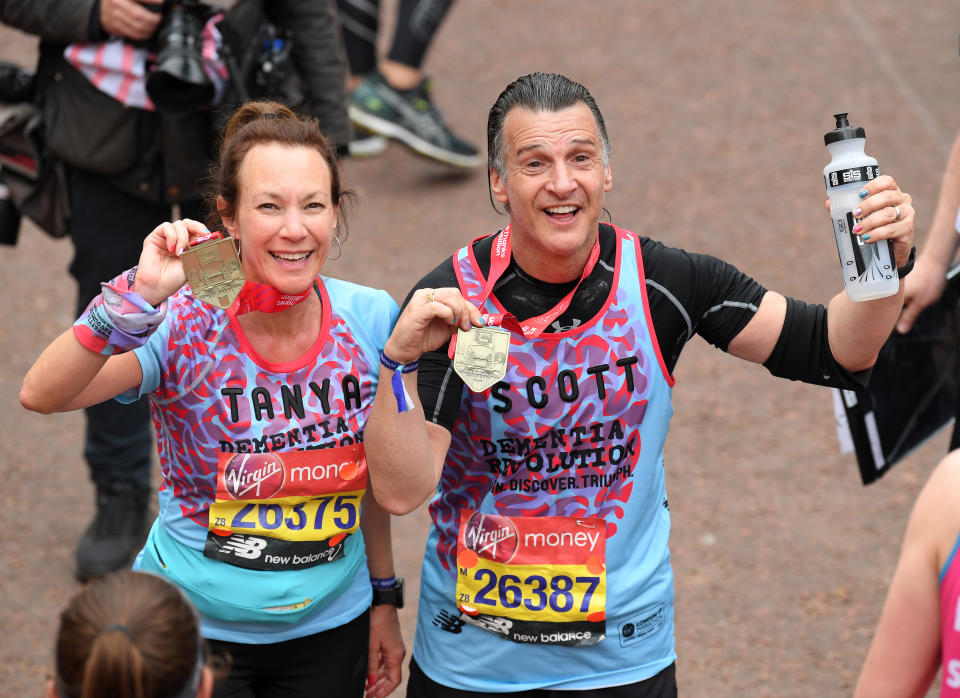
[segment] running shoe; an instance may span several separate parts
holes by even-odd
[[[352,93],[348,110],[354,124],[381,136],[393,138],[400,141],[419,154],[450,165],[467,168],[476,167],[483,163],[477,149],[457,136],[448,128],[442,115],[430,98],[430,84],[426,78],[415,88],[408,90],[396,90],[387,84],[384,78],[375,71],[364,79]]]
[[[348,152],[351,157],[358,158],[366,158],[378,156],[386,150],[387,146],[387,139],[358,126],[354,126],[354,138],[348,143]]]

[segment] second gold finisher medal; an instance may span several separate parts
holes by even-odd
[[[497,327],[487,326],[473,328],[467,331],[458,330],[456,347],[453,363],[454,370],[473,392],[483,392],[505,377],[510,345],[510,331]]]

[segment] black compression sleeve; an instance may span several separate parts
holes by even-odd
[[[772,375],[813,384],[848,389],[864,388],[869,381],[870,370],[851,373],[836,361],[829,346],[827,323],[827,309],[822,305],[810,305],[800,300],[788,298],[783,327],[774,350],[763,365]]]

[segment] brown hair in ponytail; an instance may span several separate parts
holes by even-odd
[[[56,643],[56,667],[62,698],[93,698],[105,696],[121,696],[125,698],[164,698],[175,695],[187,686],[197,671],[198,658],[202,650],[197,618],[189,602],[178,589],[158,576],[132,571],[120,571],[94,582],[76,594],[62,613]]]

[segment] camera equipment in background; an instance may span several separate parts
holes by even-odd
[[[215,87],[204,70],[202,51],[202,29],[212,13],[211,9],[196,0],[168,0],[162,4],[163,18],[157,33],[157,56],[153,69],[147,76],[146,89],[158,112],[174,116],[181,116],[198,111],[208,106],[214,99]]]
[[[273,99],[284,103],[294,109],[300,107],[305,100],[297,71],[292,58],[292,40],[289,32],[270,22],[265,22],[261,28],[259,57],[254,61],[251,90],[253,98]]]
[[[229,73],[229,82],[222,101],[218,106],[218,115],[210,122],[214,133],[219,133],[227,122],[231,113],[241,104],[252,99],[268,99],[282,103],[296,111],[302,111],[308,101],[293,55],[292,32],[278,23],[272,15],[270,8],[255,0],[237,3],[224,20],[216,25],[223,39],[219,53]]]
[[[230,75],[233,94],[228,107],[254,99],[268,99],[281,102],[295,110],[303,106],[306,99],[292,55],[292,40],[290,32],[264,16],[253,31],[253,35],[246,39],[239,38],[241,33],[221,24],[220,28],[225,40],[220,51]]]
[[[35,72],[24,69],[18,64],[0,60],[0,102],[10,104],[32,101],[35,93]]]
[[[0,139],[0,244],[15,245],[18,239],[21,217],[20,211],[14,202],[8,181],[15,176],[36,183],[38,171],[37,159],[31,155],[24,141],[18,141],[19,149],[8,139]],[[20,104],[32,101],[35,90],[35,73],[10,62],[0,61],[0,103],[4,103],[0,108],[0,133],[5,133],[12,128],[25,129],[27,122],[31,120],[33,110],[29,104]]]

